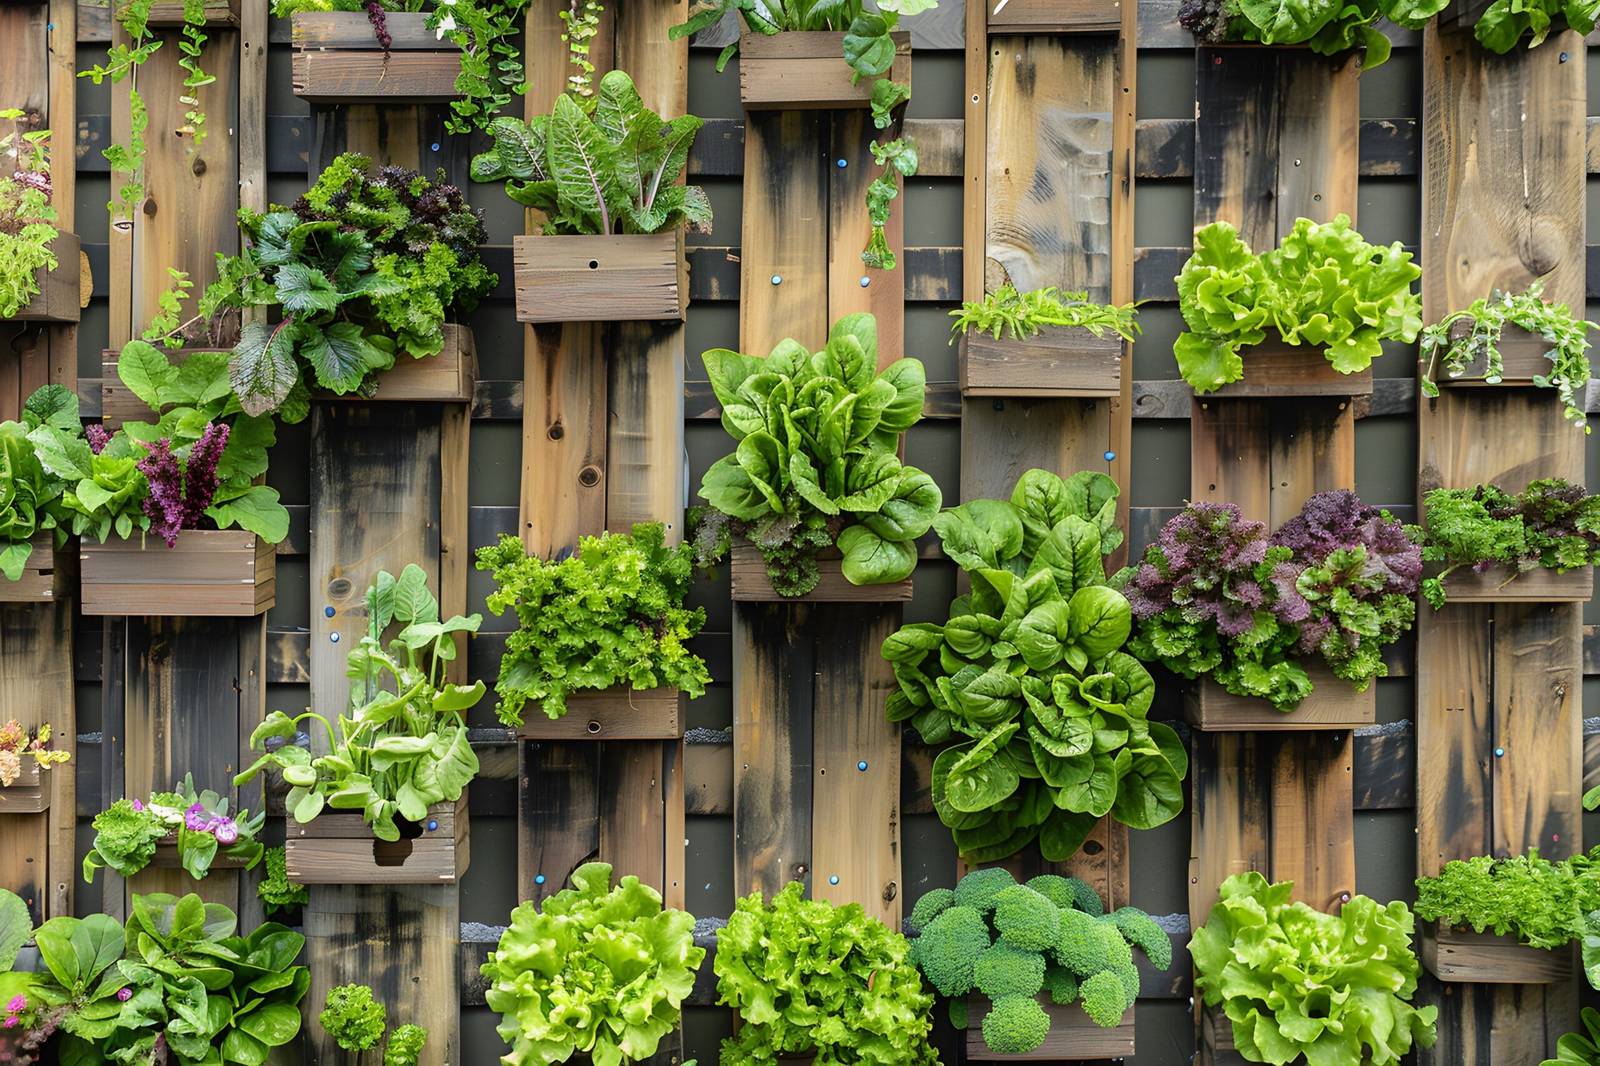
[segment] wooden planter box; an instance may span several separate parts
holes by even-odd
[[[392,843],[376,840],[358,812],[327,810],[305,827],[289,819],[285,825],[286,872],[289,880],[304,884],[454,884],[467,870],[470,858],[467,796],[465,792],[455,804],[443,803],[432,806],[418,836]]]
[[[1486,358],[1479,358],[1468,364],[1463,376],[1454,379],[1440,372],[1435,378],[1439,388],[1534,388],[1534,377],[1550,373],[1552,365],[1546,354],[1551,346],[1541,337],[1518,327],[1508,326],[1503,329],[1498,349],[1502,358],[1502,379],[1493,385],[1481,379],[1486,369]],[[1452,340],[1464,339],[1471,332],[1471,323],[1463,319],[1451,325]]]
[[[1341,374],[1326,359],[1325,348],[1305,345],[1291,347],[1270,333],[1268,339],[1261,344],[1241,350],[1245,375],[1238,381],[1204,394],[1197,394],[1197,399],[1202,401],[1214,398],[1262,398],[1341,397],[1369,395],[1373,392],[1371,368],[1355,374]]]
[[[0,814],[37,814],[46,812],[50,805],[50,789],[43,770],[33,758],[24,756],[20,774],[11,786],[0,787]],[[66,764],[69,773],[71,764]],[[57,772],[53,768],[50,773]]]
[[[139,421],[152,422],[156,420],[155,412],[124,385],[117,373],[118,350],[102,349],[102,373],[100,384],[102,425],[109,431],[114,431],[127,422]],[[232,348],[186,347],[163,352],[173,364],[180,365],[191,356],[203,352],[231,354]]]
[[[72,583],[72,548],[56,549],[53,531],[39,531],[31,538],[32,552],[18,581],[9,581],[0,576],[0,603],[46,603],[55,602],[69,593]]]
[[[179,855],[176,830],[156,844],[156,852],[147,868],[184,870]],[[209,871],[224,870],[242,870],[247,868],[247,864],[242,860],[228,856],[220,844],[218,850],[210,866]]]
[[[973,330],[962,337],[959,353],[959,379],[962,396],[1094,398],[1109,398],[1121,396],[1123,339],[1113,333],[1097,338],[1087,328],[1051,326],[1026,339],[1000,338]]]
[[[1540,567],[1518,574],[1498,564],[1480,573],[1467,568],[1458,569],[1446,578],[1444,583],[1448,604],[1459,603],[1584,603],[1591,598],[1593,587],[1593,567],[1583,567],[1561,573]]]
[[[386,57],[364,12],[305,12],[292,15],[292,74],[294,94],[314,102],[404,102],[454,99],[458,95],[455,84],[461,69],[460,49],[428,29],[426,13],[389,13],[385,23],[393,43]]]
[[[1120,6],[1105,0],[1011,0],[997,11],[991,6],[988,23],[990,34],[1059,33],[1116,33],[1120,27]]]
[[[681,738],[684,733],[682,707],[684,694],[673,688],[635,690],[622,685],[602,690],[591,690],[570,694],[567,699],[567,714],[559,719],[551,720],[534,704],[524,707],[524,723],[517,731],[519,738],[529,740],[669,740]]]
[[[816,587],[805,596],[795,597],[782,596],[773,587],[767,574],[765,561],[758,550],[747,542],[734,543],[731,551],[730,570],[733,602],[795,603],[877,603],[908,602],[912,597],[912,579],[886,584],[857,586],[849,582],[842,574],[841,560],[836,554],[819,558],[820,579]]]
[[[1418,923],[1418,955],[1429,972],[1442,982],[1521,984],[1543,984],[1566,983],[1573,978],[1573,948],[1569,945],[1553,950],[1535,948],[1522,944],[1513,936],[1453,928],[1439,923]]]
[[[584,236],[580,235],[518,236],[514,238],[515,297],[517,320],[532,323],[684,319],[688,300],[688,270],[681,227],[671,232],[643,235]]]
[[[81,317],[81,284],[80,239],[76,234],[59,232],[51,247],[58,261],[54,270],[39,269],[35,275],[41,289],[27,305],[8,321],[60,323],[78,323]]]
[[[1206,732],[1332,730],[1351,729],[1375,723],[1376,717],[1376,686],[1370,683],[1364,692],[1358,692],[1349,683],[1335,677],[1320,658],[1304,666],[1314,689],[1291,713],[1279,712],[1265,699],[1237,696],[1225,691],[1219,683],[1204,677],[1191,686],[1185,696],[1186,718],[1193,726]]]
[[[264,613],[275,604],[275,547],[242,530],[183,530],[173,548],[154,535],[129,540],[111,539],[101,545],[88,538],[80,543],[83,615],[252,617]]]
[[[1130,1007],[1119,1025],[1105,1029],[1093,1022],[1076,1003],[1060,1007],[1041,995],[1040,1000],[1051,1020],[1051,1028],[1044,1044],[1034,1051],[1023,1054],[999,1054],[988,1049],[982,1036],[981,1023],[991,1006],[987,997],[975,996],[968,999],[968,1027],[966,1033],[966,1060],[971,1061],[1043,1061],[1121,1059],[1135,1054],[1135,1013]]]
[[[863,78],[853,83],[854,72],[844,59],[843,32],[813,31],[793,31],[770,35],[745,32],[740,35],[739,69],[741,101],[744,110],[869,109],[874,78]],[[887,78],[909,87],[911,83],[911,48],[909,32],[892,33],[896,54]]]
[[[206,0],[204,7],[205,14],[204,25],[209,28],[239,26],[241,0]],[[156,0],[151,6],[148,23],[150,27],[165,28],[183,27],[184,23],[184,3],[180,0]]]

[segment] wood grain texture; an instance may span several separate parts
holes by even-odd
[[[72,595],[76,585],[74,555],[71,543],[58,550],[55,545],[53,531],[43,531],[30,538],[31,552],[18,579],[14,581],[0,579],[0,603],[51,603]]]
[[[333,11],[308,11],[295,13],[291,18],[290,34],[293,47],[306,50],[351,50],[381,53],[382,47],[365,12]],[[390,52],[442,51],[459,51],[458,47],[426,27],[429,15],[425,13],[388,12],[384,24],[391,39]]]
[[[1376,690],[1370,684],[1364,693],[1336,678],[1320,660],[1303,664],[1313,684],[1312,692],[1293,710],[1287,713],[1276,710],[1267,700],[1233,695],[1209,678],[1202,679],[1188,689],[1184,697],[1187,720],[1198,729],[1209,732],[1284,732],[1335,729],[1353,729],[1376,721]]]
[[[35,272],[35,283],[40,288],[30,301],[8,320],[3,321],[61,323],[69,324],[79,322],[81,315],[82,301],[80,297],[80,242],[77,235],[69,232],[60,232],[49,247],[58,262],[55,268],[40,267]]]
[[[577,322],[682,319],[688,303],[687,264],[683,256],[683,230],[644,235],[593,235],[519,236],[514,238],[517,319],[526,322]]]
[[[1592,566],[1562,572],[1541,568],[1518,573],[1498,564],[1482,572],[1469,569],[1458,570],[1445,578],[1444,585],[1449,603],[1586,603],[1592,597],[1594,576]]]
[[[828,203],[827,116],[812,111],[749,112],[746,117],[745,178],[741,232],[747,253],[740,258],[740,351],[764,356],[781,340],[788,338],[819,347],[828,331],[827,233]]]
[[[1487,369],[1487,354],[1480,356],[1467,364],[1459,377],[1450,377],[1441,369],[1434,377],[1440,388],[1525,388],[1533,385],[1535,377],[1547,374],[1551,368],[1551,345],[1541,337],[1515,326],[1505,326],[1495,347],[1502,361],[1499,380],[1493,384],[1483,380]],[[1471,334],[1472,320],[1458,320],[1450,329],[1451,340],[1462,340]]]
[[[898,263],[894,272],[869,268],[860,260],[871,230],[866,203],[868,185],[882,169],[874,164],[869,145],[901,135],[898,128],[877,130],[866,111],[837,112],[832,116],[828,157],[849,165],[829,167],[828,222],[827,311],[830,323],[854,312],[872,313],[877,324],[879,369],[906,355],[903,318],[907,291],[904,282],[904,222],[907,208],[903,196],[895,201],[885,232],[887,242]],[[895,174],[896,185],[904,192],[904,179]]]
[[[34,728],[48,723],[59,737],[71,739],[75,734],[75,707],[71,654],[71,603],[0,605],[0,703],[8,719],[14,717],[23,727]],[[40,790],[56,813],[0,818],[0,885],[13,891],[26,902],[35,922],[70,911],[71,893],[76,876],[71,829],[75,804],[75,763],[70,762],[46,773]],[[59,828],[63,821],[68,828],[64,836]]]
[[[850,109],[867,110],[870,106],[873,79],[854,79],[853,71],[843,57],[844,32],[825,31],[788,31],[771,36],[747,32],[740,35],[739,70],[741,104],[746,111],[809,109],[835,110]],[[901,85],[912,86],[911,37],[906,31],[894,31],[895,56],[887,77]]]
[[[291,72],[294,95],[315,103],[368,102],[421,102],[453,99],[458,95],[455,86],[461,70],[460,54],[451,52],[396,52],[387,57],[379,53],[351,51],[298,51],[293,54]]]
[[[1121,1059],[1135,1055],[1135,1034],[1134,1011],[1131,1007],[1117,1026],[1103,1028],[1093,1022],[1077,1003],[1060,1007],[1042,996],[1041,1002],[1050,1019],[1050,1029],[1043,1044],[1034,1051],[1022,1054],[999,1054],[989,1050],[982,1036],[981,1023],[992,1007],[986,996],[974,995],[968,999],[965,1057],[966,1061],[1022,1061],[1053,1062],[1087,1060]]]
[[[734,794],[733,799],[735,897],[757,890],[770,896],[793,879],[813,886],[812,869],[812,681],[815,671],[814,650],[806,624],[806,608],[761,604],[736,604],[733,609],[732,666]]]
[[[1287,345],[1271,341],[1241,351],[1244,367],[1241,379],[1204,394],[1208,398],[1231,399],[1261,399],[1311,397],[1344,397],[1370,395],[1374,388],[1370,369],[1346,375],[1335,370],[1321,348]]]
[[[599,817],[600,745],[541,742],[519,744],[521,765],[518,794],[518,899],[539,902],[565,887],[572,870],[597,856],[599,845]]]
[[[239,25],[242,0],[205,0],[203,7],[203,25],[209,28],[231,27]],[[185,3],[181,0],[157,0],[149,7],[148,24],[153,27],[166,28],[181,28],[185,23]]]
[[[154,534],[127,540],[112,538],[102,544],[87,538],[80,543],[82,611],[85,615],[251,617],[265,613],[276,601],[276,550],[245,530],[181,530],[172,549]]]
[[[802,596],[784,596],[775,589],[767,573],[765,560],[754,546],[744,542],[733,544],[729,565],[733,602],[760,603],[856,603],[863,604],[908,601],[912,598],[913,578],[887,584],[855,585],[844,578],[839,558],[821,558],[817,560],[819,579],[816,588]]]
[[[1530,947],[1521,943],[1513,936],[1453,928],[1439,923],[1425,923],[1418,926],[1417,953],[1426,969],[1442,982],[1465,982],[1495,984],[1549,984],[1571,980],[1575,971],[1572,946],[1552,950]]]
[[[624,685],[602,690],[585,690],[568,694],[567,714],[560,719],[550,719],[536,706],[526,706],[524,724],[516,729],[520,738],[530,740],[675,740],[682,737],[684,729],[682,710],[684,696],[675,689],[632,690]]]
[[[377,840],[359,812],[327,811],[305,826],[289,818],[285,824],[285,866],[290,880],[310,885],[425,885],[454,884],[470,866],[470,823],[465,792],[459,800],[429,806],[426,819],[419,823],[400,822],[401,838],[396,841]]]
[[[1030,338],[1017,339],[1008,335],[1000,338],[973,330],[962,337],[958,356],[959,383],[963,396],[1026,397],[1121,398],[1124,341],[1113,333],[1097,338],[1084,327],[1047,326]]]
[[[1011,0],[1003,4],[989,0],[988,26],[991,33],[1023,34],[1064,33],[1117,33],[1122,24],[1124,7],[1136,7],[1134,0],[1057,0]]]

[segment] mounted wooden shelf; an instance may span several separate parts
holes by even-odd
[[[102,349],[102,375],[99,383],[102,409],[101,414],[102,423],[108,431],[113,431],[130,421],[155,422],[155,416],[151,409],[124,385],[117,373],[118,350]],[[185,347],[164,352],[170,362],[179,365],[195,354],[207,352],[231,354],[232,348]]]
[[[912,578],[888,584],[870,585],[854,585],[843,576],[841,558],[818,558],[820,578],[816,587],[807,595],[796,597],[781,596],[774,588],[767,574],[765,561],[757,549],[747,543],[735,543],[732,548],[730,562],[732,599],[736,602],[797,603],[888,603],[909,601],[912,597]]]
[[[1436,374],[1436,381],[1441,389],[1486,388],[1521,388],[1534,387],[1534,377],[1550,373],[1553,365],[1546,354],[1552,346],[1541,337],[1515,326],[1508,326],[1503,329],[1497,349],[1503,360],[1501,381],[1491,384],[1482,380],[1486,367],[1486,357],[1481,357],[1468,364],[1461,378],[1452,378],[1442,373]],[[1471,323],[1462,319],[1451,326],[1452,340],[1464,339],[1471,331]]]
[[[275,604],[275,547],[242,530],[183,530],[173,548],[152,533],[140,539],[109,539],[103,544],[85,538],[80,545],[83,615],[247,617],[263,614]]]
[[[1028,339],[1000,338],[973,330],[962,337],[959,353],[959,381],[962,396],[1093,398],[1113,398],[1121,394],[1123,340],[1115,334],[1096,337],[1087,328],[1049,326]]]
[[[1418,923],[1418,954],[1424,966],[1440,981],[1494,984],[1545,984],[1566,983],[1573,978],[1573,950],[1570,945],[1552,950],[1531,947],[1518,942],[1514,936],[1475,932],[1470,929],[1457,929],[1437,923]]]
[[[412,828],[419,830],[418,835],[393,842],[377,841],[359,812],[326,811],[306,826],[289,819],[285,826],[286,871],[289,880],[304,884],[361,885],[386,884],[447,884],[456,882],[467,870],[470,859],[467,796],[465,792],[455,804],[443,803],[430,806],[426,822]]]
[[[1022,1054],[1001,1054],[988,1050],[982,1035],[981,1022],[990,1009],[989,999],[975,995],[968,1000],[968,1027],[966,1033],[966,1060],[971,1061],[1042,1061],[1119,1059],[1133,1056],[1135,1052],[1135,1013],[1130,1007],[1117,1027],[1104,1028],[1094,1023],[1076,1003],[1065,1006],[1056,1005],[1041,995],[1040,1001],[1050,1018],[1051,1028],[1044,1044],[1033,1052]]]
[[[0,603],[51,603],[68,594],[71,588],[73,569],[73,550],[70,544],[62,549],[56,549],[53,531],[40,531],[31,538],[32,551],[19,580],[9,581],[0,576]]]
[[[241,0],[204,0],[204,25],[209,28],[234,27],[239,25]],[[157,28],[177,28],[185,25],[184,12],[185,4],[180,0],[156,0],[150,7],[148,25]]]
[[[683,320],[688,302],[688,268],[683,246],[682,228],[650,235],[586,235],[520,236],[514,238],[516,312],[518,321],[539,323],[595,321]]]
[[[458,95],[455,84],[461,69],[460,49],[427,28],[428,15],[421,13],[389,13],[385,23],[392,40],[388,55],[384,53],[364,12],[303,12],[292,16],[292,73],[294,94],[311,101],[328,103],[401,102],[454,99]]]
[[[1339,397],[1369,395],[1373,392],[1371,368],[1354,374],[1344,374],[1335,370],[1321,347],[1288,345],[1270,335],[1267,342],[1241,350],[1245,374],[1240,380],[1196,397],[1201,401],[1213,398],[1262,398]]]
[[[683,737],[682,693],[672,687],[638,691],[622,685],[602,690],[591,690],[570,694],[567,698],[567,714],[559,719],[550,719],[533,703],[524,708],[525,722],[516,732],[524,740],[674,740]]]
[[[844,58],[843,32],[815,31],[790,31],[772,35],[744,32],[740,38],[739,67],[741,103],[746,111],[762,110],[869,109],[874,78],[863,78],[853,83],[854,72]],[[909,88],[911,84],[911,46],[909,32],[894,32],[895,58],[887,77]]]
[[[353,394],[341,396],[320,392],[313,394],[319,399],[355,402],[417,402],[470,403],[473,398],[477,369],[474,333],[469,327],[447,322],[444,326],[444,345],[439,353],[419,359],[397,352],[395,366],[379,375],[376,394],[368,398]]]
[[[80,239],[75,233],[58,233],[51,247],[57,259],[57,267],[51,271],[41,268],[34,274],[41,289],[26,306],[8,321],[59,323],[76,323],[80,321],[82,309],[81,297],[83,272]]]
[[[50,805],[50,789],[44,777],[45,772],[34,759],[24,757],[18,778],[10,786],[0,787],[0,815],[11,814],[40,814],[48,810]],[[65,772],[72,773],[72,764],[67,763]],[[56,772],[53,768],[50,773]]]
[[[1586,567],[1570,570],[1563,573],[1541,567],[1516,574],[1503,566],[1497,565],[1481,573],[1466,568],[1458,569],[1444,580],[1448,604],[1465,603],[1585,603],[1591,598],[1593,590],[1593,567]]]
[[[1280,712],[1264,699],[1233,695],[1209,678],[1200,679],[1185,694],[1186,719],[1203,732],[1260,732],[1351,729],[1375,723],[1376,717],[1376,686],[1370,683],[1364,692],[1358,692],[1349,683],[1335,677],[1320,658],[1304,665],[1313,686],[1312,692],[1291,712]]]

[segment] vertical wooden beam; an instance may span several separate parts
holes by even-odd
[[[1429,29],[1424,33],[1422,139],[1424,319],[1431,322],[1497,289],[1516,291],[1542,279],[1546,298],[1578,307],[1584,302],[1586,94],[1583,41],[1573,32],[1554,35],[1541,46],[1495,57],[1476,46],[1469,29]],[[1515,855],[1533,846],[1552,859],[1581,850],[1581,605],[1548,604],[1480,606],[1451,604],[1437,612],[1419,609],[1416,677],[1418,873],[1435,875],[1448,860],[1482,854]],[[1419,491],[1491,483],[1516,492],[1534,478],[1558,476],[1581,482],[1584,475],[1584,436],[1564,421],[1551,391],[1493,389],[1420,401],[1419,410]],[[1555,1039],[1576,1023],[1576,993],[1572,986],[1441,985],[1429,980],[1422,995],[1440,1006],[1439,1043],[1418,1053],[1420,1064],[1534,1063],[1554,1053]]]

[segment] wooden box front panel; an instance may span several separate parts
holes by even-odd
[[[314,102],[426,101],[451,99],[458,95],[454,85],[461,69],[460,50],[428,29],[426,13],[389,13],[385,22],[393,43],[385,56],[363,12],[306,12],[293,15],[291,32],[295,51],[292,58],[293,91],[298,96]]]
[[[1243,349],[1240,354],[1244,365],[1243,378],[1203,395],[1207,397],[1236,398],[1340,397],[1372,394],[1373,389],[1371,368],[1354,374],[1344,374],[1337,371],[1327,359],[1324,348],[1305,345],[1291,346],[1270,335],[1268,340],[1259,345]]]
[[[288,820],[285,829],[286,868],[289,879],[304,884],[446,884],[456,882],[469,866],[470,858],[467,793],[454,804],[440,803],[429,808],[428,817],[420,836],[391,843],[376,840],[359,812],[327,811],[307,826]]]
[[[648,235],[558,236],[517,236],[514,241],[516,308],[518,321],[534,323],[653,320],[682,320],[687,306],[687,262],[683,252],[683,232],[679,230]]]
[[[103,425],[110,432],[131,421],[156,421],[155,412],[122,383],[117,371],[119,350],[103,349],[101,360],[102,375],[100,385]],[[164,352],[170,362],[180,365],[192,355],[202,352],[225,352],[231,354],[232,349],[191,347],[185,347]]]
[[[962,396],[997,396],[1110,398],[1120,396],[1123,340],[1113,333],[1097,338],[1087,328],[1051,326],[1026,339],[1001,338],[975,331],[967,333],[961,341],[959,371]]]
[[[1502,358],[1502,376],[1499,382],[1491,384],[1482,380],[1487,364],[1486,357],[1476,359],[1469,363],[1461,377],[1451,379],[1440,366],[1435,368],[1434,380],[1442,388],[1533,387],[1533,378],[1550,373],[1553,365],[1546,354],[1552,346],[1541,337],[1515,326],[1508,326],[1503,329],[1497,349]],[[1451,327],[1451,339],[1461,339],[1470,333],[1471,325],[1468,321],[1459,321]]]
[[[757,548],[747,543],[735,543],[732,548],[730,559],[731,598],[736,602],[790,603],[884,603],[909,601],[912,597],[912,578],[888,584],[854,585],[843,576],[841,559],[836,558],[818,558],[820,577],[815,589],[803,596],[791,597],[779,595],[767,574],[765,561]]]
[[[1459,569],[1448,576],[1444,581],[1447,597],[1446,609],[1452,603],[1521,603],[1588,602],[1593,590],[1593,567],[1583,567],[1561,573],[1540,567],[1519,574],[1498,564],[1480,573],[1467,568]]]
[[[76,234],[60,232],[51,246],[58,263],[53,270],[39,269],[35,274],[41,290],[13,317],[13,321],[64,323],[76,323],[80,321],[82,308],[80,294],[82,270],[80,262],[80,239]]]
[[[154,534],[129,540],[111,539],[100,545],[91,539],[81,542],[82,611],[85,615],[250,617],[264,613],[275,603],[275,547],[242,530],[183,530],[172,549]]]
[[[745,110],[869,109],[874,79],[863,78],[853,83],[853,71],[844,58],[842,32],[814,31],[793,31],[770,35],[745,32],[740,37],[739,69],[741,101]],[[909,32],[892,33],[895,44],[895,57],[887,78],[909,87],[911,83],[911,45]]]
[[[30,757],[24,757],[19,775],[12,785],[0,787],[0,814],[38,814],[47,811],[50,805],[50,786],[38,763]],[[71,763],[65,765],[64,772],[72,773]],[[53,773],[58,771],[54,768],[49,772]]]
[[[517,731],[520,738],[530,740],[672,740],[683,737],[682,693],[671,687],[637,691],[623,685],[606,689],[575,692],[567,696],[567,714],[552,721],[531,701],[524,709],[524,723]]]
[[[240,0],[205,0],[203,25],[209,28],[236,27],[240,24]],[[184,12],[185,4],[180,0],[156,0],[151,4],[147,22],[149,26],[163,28],[179,28],[185,24]]]
[[[1078,1004],[1056,1005],[1041,995],[1040,1000],[1050,1018],[1051,1028],[1044,1044],[1032,1052],[1021,1054],[1001,1054],[989,1050],[983,1039],[981,1024],[991,1005],[986,997],[974,996],[968,999],[968,1027],[966,1031],[966,1060],[971,1061],[1022,1061],[1059,1062],[1063,1060],[1088,1060],[1121,1059],[1135,1054],[1135,1010],[1130,1008],[1116,1027],[1103,1028],[1092,1021]]]
[[[1452,928],[1438,923],[1419,923],[1417,952],[1424,966],[1440,981],[1497,984],[1550,984],[1570,981],[1573,977],[1573,947],[1569,945],[1551,950],[1522,945],[1514,936]]]
[[[55,547],[53,531],[39,531],[31,539],[32,551],[19,579],[11,582],[0,576],[0,603],[53,603],[68,591],[68,581],[71,570],[68,554],[71,546],[58,553]]]
[[[1335,676],[1321,659],[1303,664],[1313,686],[1312,692],[1291,712],[1280,712],[1264,699],[1234,695],[1209,678],[1199,679],[1185,695],[1186,717],[1191,724],[1206,732],[1322,730],[1353,729],[1376,721],[1376,686],[1370,683],[1363,693]]]

